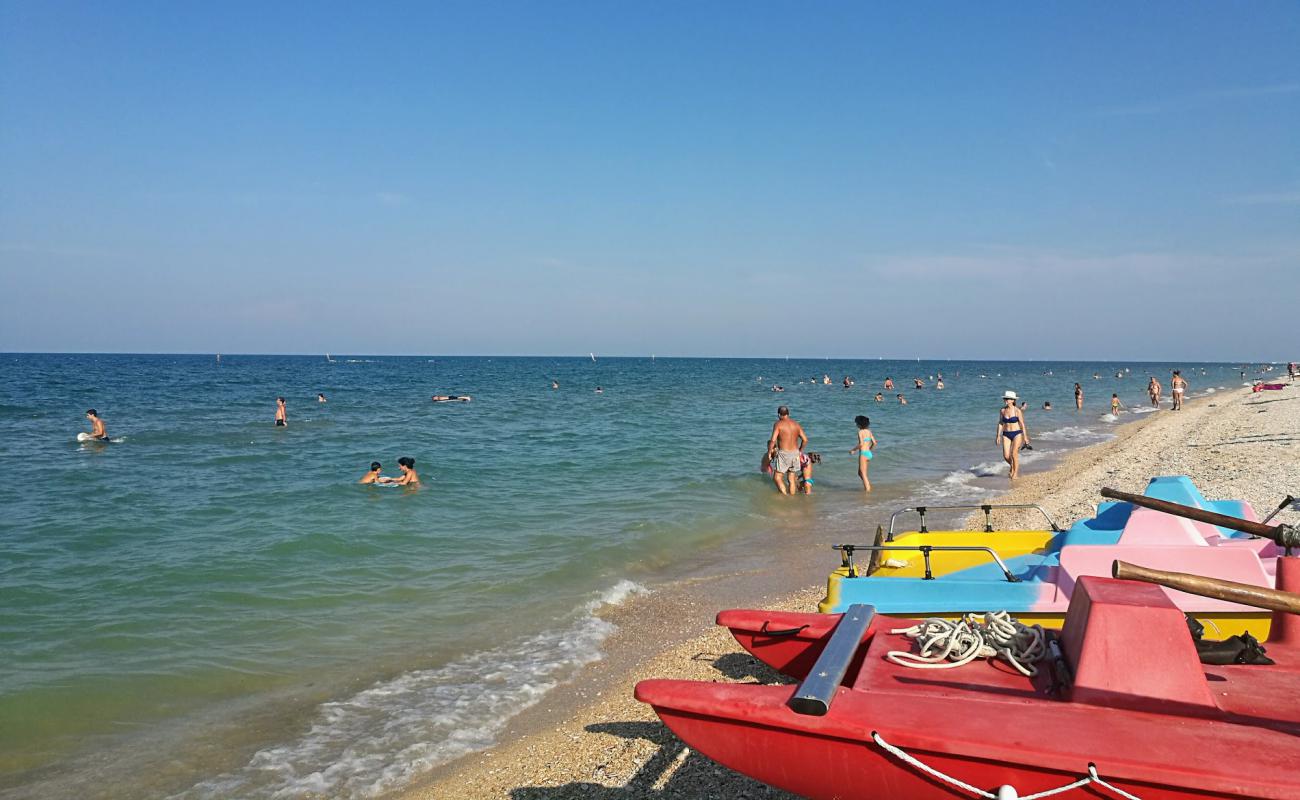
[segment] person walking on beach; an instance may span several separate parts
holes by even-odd
[[[99,416],[96,410],[92,408],[86,411],[86,416],[92,427],[90,434],[93,439],[100,441],[108,441],[109,438],[106,433],[105,423]]]
[[[1076,408],[1076,410],[1082,411],[1084,394],[1079,382],[1074,383],[1074,393]]]
[[[870,429],[870,422],[868,417],[859,414],[854,420],[857,426],[858,445],[849,452],[858,454],[858,474],[862,482],[864,490],[870,492],[871,486],[868,476],[869,463],[874,457],[873,450],[877,443]]]
[[[1019,476],[1019,450],[1029,444],[1029,436],[1024,416],[1025,411],[1016,407],[1017,395],[1014,391],[1005,391],[1003,397],[1004,407],[1000,409],[995,442],[1001,447],[1004,460],[1010,465],[1009,478],[1014,479]]]
[[[1159,381],[1152,376],[1149,377],[1148,391],[1152,406],[1158,408],[1162,391],[1162,387]]]
[[[796,476],[801,472],[801,450],[807,447],[809,440],[807,434],[799,423],[790,418],[789,408],[783,405],[777,409],[778,420],[774,425],[768,444],[768,457],[773,467],[773,479],[779,491],[785,495],[795,494],[798,489]]]
[[[280,427],[287,427],[287,419],[286,400],[283,396],[277,398],[277,406],[275,414],[275,426]]]
[[[1182,376],[1180,370],[1173,370],[1171,380],[1171,389],[1173,404],[1173,411],[1182,410],[1182,405],[1185,393],[1189,385],[1187,381]]]

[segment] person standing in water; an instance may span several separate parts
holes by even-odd
[[[1003,397],[1004,407],[1000,409],[995,442],[1001,447],[1004,460],[1010,465],[1009,478],[1014,479],[1019,476],[1019,450],[1030,443],[1023,410],[1016,407],[1017,395],[1014,391],[1005,391]]]
[[[868,476],[869,463],[874,457],[873,450],[877,443],[869,427],[870,423],[869,418],[859,414],[854,420],[857,426],[858,445],[849,452],[858,454],[858,474],[862,482],[865,491],[871,491],[871,486]]]
[[[322,393],[318,393],[317,398],[318,402],[323,404],[327,402],[326,396]]]
[[[106,433],[105,423],[98,415],[97,411],[93,408],[86,411],[86,416],[92,426],[91,435],[93,439],[100,441],[108,441],[109,439]]]
[[[1116,417],[1122,407],[1122,404],[1117,394],[1113,392],[1111,400],[1111,414]]]
[[[277,406],[275,416],[275,426],[280,427],[287,427],[287,417],[286,400],[283,396],[277,398]]]
[[[1152,406],[1158,408],[1160,401],[1162,391],[1162,387],[1159,381],[1154,378],[1154,376],[1149,377],[1148,392]]]
[[[1074,385],[1074,395],[1076,407],[1076,410],[1082,411],[1084,394],[1080,384],[1077,381]]]
[[[883,389],[886,391],[891,391],[895,388],[894,383],[891,377],[887,377],[883,385]]]
[[[380,462],[375,461],[370,464],[370,470],[360,479],[359,483],[364,484],[372,484],[380,482],[382,466]]]
[[[420,486],[420,480],[418,475],[415,470],[415,459],[406,456],[398,458],[398,467],[402,474],[399,478],[390,478],[380,477],[375,481],[378,483],[393,484],[405,486]]]
[[[1173,370],[1171,380],[1171,388],[1173,404],[1173,410],[1182,410],[1183,399],[1189,384],[1182,376],[1180,370]]]
[[[797,475],[801,473],[801,450],[805,449],[809,441],[807,434],[799,423],[790,418],[789,408],[783,405],[777,409],[778,421],[774,424],[768,444],[767,455],[772,465],[774,481],[779,491],[785,495],[793,495],[798,491]]]

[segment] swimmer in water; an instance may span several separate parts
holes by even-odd
[[[854,421],[858,428],[857,434],[858,440],[858,445],[850,450],[850,454],[858,454],[858,474],[862,482],[864,491],[871,491],[871,486],[868,476],[869,463],[874,457],[874,448],[877,443],[869,427],[870,423],[869,418],[859,414]]]
[[[86,417],[90,422],[92,427],[91,434],[92,438],[99,441],[108,441],[109,437],[107,436],[104,422],[98,415],[97,411],[93,408],[86,411]]]
[[[1019,450],[1029,445],[1029,436],[1024,417],[1024,410],[1016,408],[1018,397],[1014,391],[1005,391],[1003,398],[1004,405],[999,414],[995,443],[1001,447],[1004,460],[1010,465],[1009,478],[1014,479],[1019,476]]]
[[[908,403],[903,394],[899,393],[901,394],[897,394],[897,398],[900,405],[907,405]]]
[[[430,398],[432,402],[466,402],[473,399],[469,396],[449,395],[434,395]]]
[[[1052,404],[1049,400],[1043,403],[1043,410],[1048,411],[1052,411]]]
[[[771,389],[772,392],[784,392],[785,390],[783,386],[777,385],[773,385]]]
[[[847,389],[852,387],[854,385],[854,381],[848,376],[845,376],[842,382],[843,388]]]
[[[895,388],[894,383],[891,377],[887,377],[883,385],[883,389],[886,391],[891,391]]]
[[[418,475],[415,470],[415,459],[403,456],[398,459],[399,470],[403,473],[400,478],[390,478],[380,477],[375,481],[378,483],[402,485],[403,486],[420,486],[420,480]]]
[[[370,464],[370,470],[360,479],[359,483],[364,484],[373,484],[383,481],[381,474],[382,464],[376,461]]]
[[[559,382],[556,380],[552,380],[551,383],[551,387],[554,391],[559,389]]]
[[[941,376],[937,380],[935,387],[938,390],[944,390],[944,382]]]
[[[603,389],[600,385],[595,388],[595,393],[598,394],[603,394]]]
[[[326,403],[327,399],[323,393],[318,393],[317,398],[319,403]]]
[[[280,427],[287,427],[287,411],[285,398],[281,396],[277,398],[277,406],[275,416],[275,426]]]
[[[813,469],[815,465],[820,463],[821,457],[819,453],[812,452],[804,453],[800,451],[800,465],[801,469],[800,482],[800,489],[803,494],[811,494],[815,482],[813,476]]]
[[[883,402],[883,394],[877,391],[874,398],[875,402],[879,403]]]
[[[1074,385],[1074,393],[1076,408],[1076,410],[1082,410],[1083,404],[1084,394],[1080,384],[1077,381]]]

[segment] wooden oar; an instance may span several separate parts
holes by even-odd
[[[1147,582],[1188,593],[1263,609],[1300,614],[1300,595],[1265,587],[1190,574],[1146,568],[1122,561],[1117,560],[1112,563],[1112,574],[1114,578]]]
[[[1300,547],[1300,530],[1295,526],[1286,524],[1270,525],[1238,518],[1206,510],[1104,487],[1099,491],[1102,496],[1170,514],[1270,539],[1286,548]]]

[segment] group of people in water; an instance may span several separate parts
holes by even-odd
[[[811,494],[814,483],[813,467],[821,461],[821,455],[806,449],[810,439],[801,424],[791,418],[788,407],[783,405],[777,408],[777,419],[773,427],[761,465],[763,471],[771,474],[777,488],[782,494],[789,495],[800,493]],[[870,420],[867,416],[859,415],[854,418],[857,429],[857,443],[849,452],[858,456],[858,475],[865,491],[871,491],[869,468],[877,442],[870,428]]]

